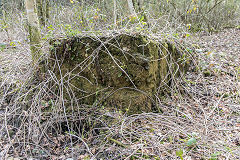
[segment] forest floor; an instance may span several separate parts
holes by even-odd
[[[186,159],[201,159],[198,157],[205,157],[205,159],[240,159],[240,61],[240,29],[226,29],[220,32],[209,35],[200,35],[189,38],[189,44],[196,46],[196,59],[201,69],[198,71],[187,73],[185,80],[181,82],[185,87],[188,97],[183,99],[177,96],[173,96],[171,100],[163,107],[164,114],[162,115],[153,113],[121,117],[125,120],[110,129],[114,132],[123,133],[122,137],[117,140],[112,139],[110,143],[117,143],[114,145],[106,145],[102,148],[109,152],[114,150],[118,150],[120,155],[125,153],[130,157],[125,157],[126,159],[131,157],[132,152],[140,150],[143,156],[147,154],[162,157],[168,157],[173,159],[181,156],[175,152],[169,150],[177,150],[181,152],[181,147],[185,152],[181,154]],[[0,38],[0,43],[4,43],[8,44],[2,49],[0,45],[0,94],[4,95],[0,100],[0,140],[0,158],[7,153],[8,157],[13,158],[23,157],[25,155],[34,153],[18,153],[18,146],[15,151],[10,145],[24,143],[18,139],[13,141],[6,132],[6,128],[11,129],[10,126],[6,126],[6,121],[11,114],[8,111],[14,112],[14,109],[6,109],[8,104],[4,101],[8,98],[8,93],[11,89],[10,84],[17,86],[21,86],[30,76],[31,72],[30,63],[31,65],[29,46],[25,41],[21,39],[16,42],[9,44],[6,34],[1,32]],[[52,141],[57,143],[54,145],[44,146],[48,143],[41,147],[49,148],[49,154],[52,154],[51,159],[66,159],[72,155],[72,151],[67,151],[60,143],[63,139],[60,134],[57,139]],[[185,132],[183,131],[195,132],[197,142],[196,146],[190,147],[183,145],[188,139],[177,141],[174,137],[181,137],[179,132]],[[136,136],[141,137],[144,142],[129,142],[124,139],[124,133],[130,133],[133,128],[125,127],[136,124],[134,133]],[[83,155],[78,155],[78,159],[83,159],[97,154],[100,146],[89,145],[88,152]],[[162,135],[171,139],[169,142],[156,144],[156,141],[160,141],[158,137],[164,139]],[[151,131],[139,129],[150,125],[157,134],[155,134]],[[169,133],[160,130],[168,125]],[[184,114],[187,120],[178,117],[179,114]],[[144,123],[144,125],[134,123],[134,121]],[[81,145],[87,145],[82,140]],[[170,122],[163,125],[163,121]],[[113,157],[108,159],[114,159]]]

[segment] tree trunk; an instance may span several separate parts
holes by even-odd
[[[132,0],[133,6],[136,13],[138,13],[138,7],[137,0]]]
[[[114,30],[116,28],[117,24],[117,18],[116,5],[116,0],[113,0],[114,7],[113,11],[114,25]]]
[[[37,15],[36,4],[35,0],[25,0],[25,5],[27,13],[28,24],[29,28],[30,42],[30,46],[32,58],[32,61],[33,65],[37,64],[42,56],[43,53],[41,47],[42,47],[41,40],[40,29],[38,17]]]
[[[45,20],[48,20],[50,17],[50,4],[49,0],[45,0]]]
[[[138,8],[137,11],[140,16],[141,17],[143,17],[143,19],[141,18],[139,18],[143,20],[142,21],[147,23],[148,27],[149,27],[148,19],[146,15],[144,9],[145,11],[144,6],[144,1],[142,0],[138,0],[138,4],[137,2],[138,7],[136,8]]]
[[[25,9],[24,5],[24,1],[22,0],[19,2],[19,10],[22,11]]]
[[[143,9],[143,1],[141,0],[128,0],[128,4],[131,15],[132,16],[134,16],[140,19],[148,24],[149,27],[148,21]]]
[[[136,12],[135,12],[133,0],[126,0],[128,1],[128,5],[131,16],[136,16]]]
[[[144,1],[143,0],[139,0],[138,2],[139,10],[142,12],[144,10],[144,6],[143,8],[144,4]]]
[[[2,0],[0,0],[0,16],[2,16]]]
[[[44,15],[43,4],[42,0],[36,0],[37,12],[38,18],[39,16],[39,21],[41,25],[45,26],[45,19]]]

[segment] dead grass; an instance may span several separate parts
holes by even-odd
[[[179,90],[175,91],[164,100],[158,102],[164,113],[145,113],[128,116],[120,112],[111,112],[100,106],[89,106],[83,105],[75,106],[78,111],[69,113],[65,111],[63,100],[61,94],[54,94],[48,84],[53,82],[54,76],[44,80],[40,83],[35,81],[31,74],[34,68],[30,67],[30,56],[29,47],[24,36],[18,35],[26,35],[26,31],[18,25],[14,25],[14,30],[9,30],[7,37],[4,31],[1,41],[9,43],[13,40],[19,41],[14,48],[3,49],[0,53],[1,56],[0,61],[0,96],[0,159],[6,159],[12,157],[25,159],[31,157],[37,159],[67,159],[67,158],[80,159],[180,159],[175,152],[183,150],[183,159],[240,159],[240,102],[239,95],[240,91],[239,72],[237,61],[239,50],[232,52],[228,52],[233,46],[239,44],[239,39],[235,38],[228,41],[232,45],[227,48],[225,56],[219,56],[219,50],[212,51],[216,46],[211,49],[204,44],[201,45],[195,58],[199,65],[197,70],[188,73],[184,79],[176,79],[176,84]],[[235,35],[239,30],[232,32],[227,36],[220,36],[219,42]],[[208,44],[214,37],[208,36],[195,43],[205,42]],[[196,138],[196,143],[187,144],[192,138]],[[231,55],[236,56],[232,61],[228,57]],[[209,71],[210,75],[206,77],[205,71]],[[152,34],[153,37],[161,34],[158,35]]]

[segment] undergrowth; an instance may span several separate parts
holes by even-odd
[[[163,113],[145,113],[133,115],[128,115],[120,111],[110,111],[102,106],[78,104],[74,107],[74,112],[66,112],[65,101],[62,91],[56,93],[49,87],[49,83],[63,84],[57,80],[51,70],[48,71],[48,77],[43,77],[41,82],[37,81],[33,75],[38,67],[29,67],[31,61],[28,40],[25,13],[13,7],[17,4],[9,2],[4,8],[10,12],[4,11],[3,17],[0,21],[1,29],[1,39],[6,46],[0,51],[1,55],[0,59],[2,67],[0,81],[0,158],[6,159],[13,157],[17,158],[54,159],[153,159],[239,159],[239,131],[230,123],[232,118],[239,116],[239,111],[224,108],[224,103],[230,101],[239,106],[239,95],[231,96],[225,96],[225,94],[216,94],[215,89],[209,89],[207,82],[211,81],[211,76],[204,73],[210,64],[205,60],[207,55],[202,56],[197,54],[193,58],[194,64],[193,69],[185,76],[175,80],[174,87],[165,99],[157,101]],[[184,41],[193,38],[196,31],[214,32],[225,27],[239,25],[239,20],[236,18],[239,12],[236,2],[212,0],[206,1],[195,0],[190,2],[184,0],[175,2],[170,0],[161,2],[159,6],[154,3],[149,3],[145,9],[146,14],[149,18],[148,25],[138,17],[127,17],[126,9],[119,6],[122,1],[118,2],[119,8],[118,12],[119,16],[117,26],[113,25],[112,17],[109,13],[111,4],[85,3],[84,5],[76,1],[72,4],[63,5],[58,2],[52,5],[51,16],[46,26],[42,27],[42,33],[46,54],[49,48],[48,40],[59,36],[69,37],[83,35],[105,36],[123,33],[143,33],[154,39],[161,37],[184,47],[189,52],[194,52],[200,47]],[[239,82],[238,78],[233,80],[234,84]],[[239,88],[235,88],[238,93]]]

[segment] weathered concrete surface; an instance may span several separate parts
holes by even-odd
[[[66,39],[58,39],[51,42],[52,46],[49,66],[56,75],[57,79],[62,82],[64,95],[65,99],[69,102],[79,103],[92,105],[97,102],[98,104],[108,108],[116,108],[129,113],[151,112],[154,108],[155,96],[160,96],[164,95],[162,87],[159,88],[160,84],[170,85],[173,75],[178,76],[180,70],[183,70],[186,65],[183,54],[176,49],[172,44],[164,42],[160,43],[141,35],[129,35],[123,34],[113,37],[103,37],[99,38],[93,37],[81,37]]]

